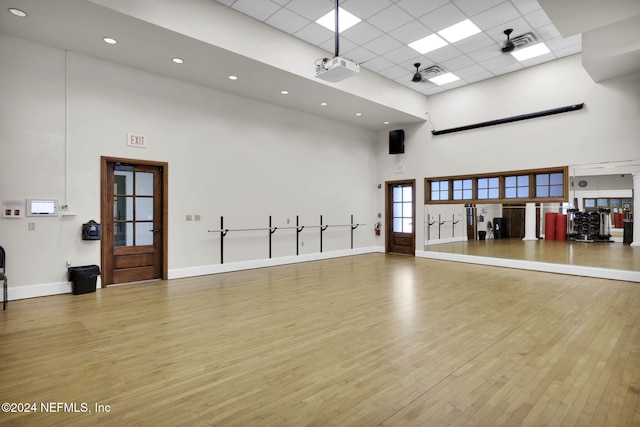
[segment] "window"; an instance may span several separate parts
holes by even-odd
[[[471,200],[473,196],[472,193],[472,179],[459,179],[457,180],[453,180],[453,200]]]
[[[560,203],[567,202],[568,174],[568,166],[551,168],[491,173],[474,176],[468,175],[425,178],[425,199],[426,203],[442,204],[491,202],[495,203],[512,202],[555,202]]]
[[[560,173],[546,173],[536,174],[536,197],[544,198],[545,197],[564,197],[564,175],[561,171]]]
[[[529,198],[529,175],[520,175],[518,176],[505,176],[505,198]]]
[[[478,194],[477,198],[482,200],[489,199],[499,199],[499,177],[491,177],[489,178],[478,178],[477,181],[478,190]]]
[[[609,209],[613,212],[621,212],[628,211],[632,208],[633,204],[633,198],[585,198],[583,201],[585,211],[597,211],[600,209]]]
[[[393,188],[393,232],[402,233],[413,233],[413,203],[412,201],[413,185],[398,185]]]
[[[431,200],[435,200],[439,201],[444,200],[449,200],[449,180],[443,180],[441,181],[435,181],[431,182]]]

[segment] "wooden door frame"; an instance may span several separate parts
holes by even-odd
[[[411,184],[413,189],[412,204],[412,211],[413,223],[412,232],[413,248],[412,255],[415,256],[416,240],[416,202],[415,198],[416,194],[416,179],[407,179],[403,180],[386,181],[385,184],[385,253],[390,253],[391,241],[393,229],[393,213],[389,206],[390,200],[390,194],[394,185],[403,184]]]
[[[113,157],[101,156],[100,177],[101,175],[101,206],[100,211],[101,224],[107,224],[109,220],[107,215],[114,215],[105,208],[108,204],[106,187],[107,183],[108,163],[117,163],[158,167],[162,169],[162,213],[163,217],[162,230],[162,280],[168,280],[168,162],[163,162]],[[110,251],[103,239],[101,242],[101,265],[102,287],[104,288],[113,282],[112,272],[113,260],[109,257]],[[110,230],[103,230],[104,233]]]

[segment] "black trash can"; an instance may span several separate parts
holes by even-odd
[[[68,267],[68,273],[69,281],[72,282],[72,293],[75,295],[88,293],[96,291],[97,276],[100,275],[100,271],[99,266],[95,265],[86,265],[88,266]]]
[[[486,240],[486,236],[487,232],[485,231],[480,231],[478,232],[479,234],[479,240]]]

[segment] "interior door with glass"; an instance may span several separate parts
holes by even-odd
[[[119,162],[107,162],[103,202],[102,212],[103,232],[103,260],[102,277],[103,285],[158,279],[164,278],[164,263],[165,254],[164,233],[164,193],[163,166],[144,164],[131,164]]]
[[[387,225],[386,242],[387,252],[415,255],[415,180],[409,181],[396,181],[387,183],[387,204],[386,211]]]

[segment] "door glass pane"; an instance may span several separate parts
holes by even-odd
[[[411,202],[412,200],[412,187],[403,187],[402,200],[402,201],[407,202]]]
[[[114,186],[115,194],[122,195],[133,195],[133,171],[118,170],[114,170]]]
[[[396,201],[401,201],[402,199],[402,188],[400,187],[394,187],[393,190],[393,200]]]
[[[147,220],[153,220],[153,198],[147,197],[136,197],[136,221]]]
[[[401,217],[402,215],[402,203],[394,203],[393,206],[393,216],[396,217]]]
[[[136,195],[150,196],[153,195],[153,173],[147,172],[136,172]]]
[[[114,246],[118,247],[121,246],[133,246],[133,223],[116,223],[114,226]]]
[[[403,221],[402,228],[402,232],[407,233],[412,233],[412,219],[410,218],[404,218]]]
[[[403,209],[402,216],[406,218],[410,218],[413,216],[412,213],[412,203],[410,202],[406,202],[401,205],[403,205]]]
[[[153,245],[153,232],[151,231],[153,228],[153,222],[136,222],[136,246]]]
[[[393,221],[393,232],[402,232],[402,218],[394,218]]]
[[[118,196],[114,198],[114,219],[118,220],[127,221],[133,220],[133,198],[129,196]]]

